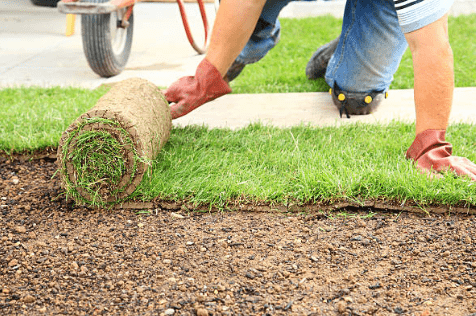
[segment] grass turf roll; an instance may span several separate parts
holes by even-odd
[[[71,124],[62,135],[58,149],[58,166],[62,184],[68,197],[72,197],[78,204],[96,207],[111,206],[125,201],[133,193],[140,183],[151,161],[156,158],[161,149],[168,139],[172,125],[169,105],[164,97],[155,85],[144,79],[134,78],[116,83],[97,103],[93,108],[82,115]]]

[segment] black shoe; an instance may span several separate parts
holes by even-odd
[[[246,65],[247,64],[240,63],[235,60],[228,70],[224,78],[224,80],[228,82],[228,83],[235,79],[242,71]]]
[[[318,48],[316,52],[312,56],[307,64],[306,69],[306,75],[308,79],[313,80],[324,77],[330,59],[335,51],[339,41],[339,37],[332,41]]]
[[[384,91],[373,91],[369,93],[350,92],[346,92],[340,89],[335,82],[333,89],[330,89],[330,93],[332,97],[334,105],[338,108],[340,113],[340,118],[344,112],[347,118],[350,118],[350,115],[366,115],[371,113],[375,111],[380,104],[382,100],[388,98],[388,93]]]

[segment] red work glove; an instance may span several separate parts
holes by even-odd
[[[413,160],[416,164],[418,169],[426,173],[442,172],[447,170],[451,170],[462,176],[468,176],[474,181],[476,181],[476,164],[463,157],[452,156],[452,145],[448,142],[445,141],[445,130],[426,130],[426,131],[419,133],[416,137],[410,148],[407,150],[406,157]]]
[[[175,119],[187,114],[205,103],[231,92],[231,88],[229,87],[228,83],[224,81],[220,73],[207,59],[203,59],[201,63],[198,65],[195,76],[182,77],[172,84],[168,89],[164,91],[165,96],[168,102],[172,103],[171,108],[172,119]]]

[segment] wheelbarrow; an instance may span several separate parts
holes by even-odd
[[[57,5],[59,12],[67,14],[80,14],[82,27],[81,32],[84,52],[90,68],[96,73],[102,77],[111,77],[117,75],[122,72],[128,60],[131,51],[134,19],[133,14],[133,9],[134,5],[143,0],[61,0]],[[207,48],[209,27],[204,5],[202,0],[197,0],[203,23],[205,38],[204,43],[201,47],[196,43],[192,35],[186,14],[183,0],[176,0],[179,7],[182,20],[188,40],[195,51],[200,54],[204,54]],[[218,0],[215,4],[217,7]]]

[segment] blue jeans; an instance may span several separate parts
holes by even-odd
[[[279,42],[280,36],[280,31],[281,27],[278,18],[279,13],[287,4],[294,0],[268,0],[265,5],[255,28],[248,42],[242,51],[236,59],[236,62],[243,64],[249,64],[257,62],[261,59]]]
[[[399,24],[393,0],[347,0],[345,10],[340,40],[335,52],[329,62],[325,77],[326,82],[333,88],[335,82],[342,90],[350,92],[366,92],[387,90],[399,65],[401,58],[407,47],[407,43]],[[279,12],[292,0],[268,0],[259,19],[268,23],[268,28],[256,28],[250,40],[237,58],[238,63],[248,64],[256,62],[265,56],[277,43],[279,39],[280,27],[278,19]]]

